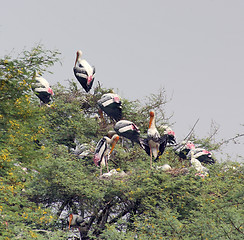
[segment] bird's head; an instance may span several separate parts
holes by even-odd
[[[195,145],[190,141],[189,140],[186,144],[186,148],[191,150],[194,149],[195,149]]]
[[[76,54],[75,66],[74,64],[75,67],[78,60],[82,55],[82,51],[80,50],[78,50]]]
[[[170,135],[175,137],[175,132],[168,126],[162,126],[163,129],[165,129],[164,132],[164,134]]]
[[[149,117],[154,117],[155,113],[154,111],[150,111],[149,115],[151,116]]]
[[[154,111],[150,111],[149,116],[150,114],[149,128],[150,128],[154,119],[155,114]]]

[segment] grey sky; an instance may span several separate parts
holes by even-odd
[[[115,1],[101,0],[77,1],[24,0],[20,1],[1,1],[0,28],[0,36],[1,42],[0,49],[1,57],[9,53],[13,49],[18,53],[25,47],[29,49],[38,43],[42,43],[47,49],[58,49],[62,54],[62,67],[58,64],[51,69],[55,74],[43,76],[52,84],[59,82],[67,85],[66,79],[74,79],[72,68],[75,60],[75,52],[81,48],[87,61],[96,67],[96,76],[95,81],[100,81],[104,87],[111,87],[118,90],[120,95],[131,100],[142,99],[153,93],[157,93],[160,87],[165,87],[168,96],[173,95],[172,101],[167,105],[167,114],[175,113],[172,119],[177,138],[182,140],[196,120],[201,118],[196,128],[196,134],[200,137],[206,137],[210,130],[211,120],[215,121],[220,127],[218,139],[233,137],[237,133],[243,133],[244,99],[243,93],[244,83],[244,0],[163,0],[153,1],[131,0]],[[230,145],[225,151],[234,156],[241,153],[244,157],[243,138],[240,145]]]

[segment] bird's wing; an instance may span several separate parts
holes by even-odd
[[[73,69],[75,76],[86,78],[87,78],[88,74],[86,70],[84,69],[86,68],[80,67],[74,67]]]
[[[148,140],[149,142],[148,138],[144,138],[146,139],[141,139],[141,143],[143,146],[143,148],[148,155],[150,156],[150,149],[149,144]]]
[[[216,162],[215,159],[212,158],[212,156],[211,152],[209,152],[202,148],[196,148],[194,151],[194,157],[198,159],[201,162],[208,164],[214,164]]]
[[[86,70],[84,68],[74,67],[73,69],[75,77],[76,77],[79,82],[85,90],[86,92],[90,92],[89,91],[91,88],[93,84],[94,79],[93,78],[89,85],[87,82],[88,74]]]
[[[172,135],[166,134],[167,138],[167,143],[170,144],[176,144],[176,140],[174,135]]]
[[[126,132],[130,130],[132,130],[131,124],[132,123],[126,120],[122,120],[118,122],[117,122],[114,127],[114,129],[118,135],[121,135]]]
[[[101,161],[102,161],[103,158],[108,146],[107,145],[106,139],[104,138],[102,138],[98,143],[95,149],[94,161],[95,165],[99,166]]]
[[[159,149],[158,157],[163,154],[163,153],[165,150],[167,143],[168,138],[167,137],[165,134],[164,136],[160,137],[159,144],[160,142]]]

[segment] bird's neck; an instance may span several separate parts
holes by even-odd
[[[153,129],[156,128],[155,123],[155,118],[154,117],[150,117],[149,125],[149,129]]]

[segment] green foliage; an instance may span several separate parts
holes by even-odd
[[[40,45],[29,52],[25,51],[18,59],[7,58],[0,60],[1,72],[0,121],[1,121],[0,152],[0,239],[68,239],[72,231],[67,229],[67,217],[70,212],[83,216],[85,224],[79,231],[83,239],[242,239],[243,232],[243,167],[238,164],[231,163],[228,167],[218,163],[210,167],[210,176],[203,178],[198,177],[187,161],[180,162],[170,146],[153,166],[161,166],[167,163],[174,168],[167,172],[150,168],[149,157],[136,143],[133,147],[130,141],[120,140],[112,154],[109,163],[109,169],[115,168],[119,173],[125,172],[124,176],[120,175],[108,178],[99,178],[99,169],[93,164],[93,155],[96,144],[108,131],[113,129],[114,122],[106,116],[104,122],[99,121],[96,115],[98,111],[97,101],[103,94],[111,91],[111,89],[103,89],[100,85],[94,86],[94,94],[85,93],[77,83],[70,80],[70,86],[66,88],[59,84],[54,87],[55,97],[51,107],[39,107],[37,98],[31,91],[30,85],[34,70],[43,72],[58,60],[56,51],[46,51]],[[158,117],[156,123],[158,128],[169,121],[164,110],[167,100],[163,89],[157,94],[150,96],[145,103],[123,99],[123,117],[134,122],[140,128],[142,136],[147,134],[149,110],[154,109]],[[71,149],[76,147],[75,140],[87,146],[88,154],[82,157],[75,155]],[[211,143],[211,138],[193,140],[210,150],[218,148]],[[185,168],[189,168],[186,175]]]

